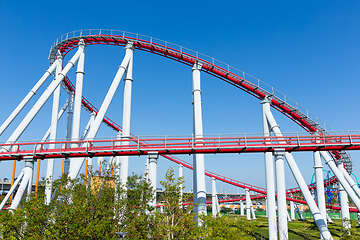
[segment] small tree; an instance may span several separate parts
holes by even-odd
[[[157,228],[157,236],[161,239],[196,239],[197,231],[196,224],[194,220],[193,206],[190,204],[184,206],[185,202],[193,196],[187,194],[181,195],[181,191],[185,188],[181,187],[184,182],[183,177],[177,178],[177,180],[174,176],[174,171],[171,167],[166,173],[165,177],[167,181],[160,181],[164,188],[163,197],[164,213],[156,212]]]
[[[128,178],[127,193],[122,186],[118,186],[116,192],[118,201],[115,202],[115,187],[112,178],[108,177],[108,174],[104,174],[102,180],[94,181],[91,187],[85,187],[83,176],[75,180],[71,180],[64,176],[60,179],[54,182],[54,189],[57,189],[56,196],[47,206],[44,202],[44,193],[39,193],[37,198],[31,197],[30,201],[23,201],[22,206],[12,212],[8,211],[0,211],[0,230],[2,235],[2,239],[112,239],[118,239],[114,232],[120,231],[124,231],[128,232],[131,239],[147,239],[154,226],[151,216],[146,215],[146,211],[150,211],[153,209],[147,204],[150,200],[152,195],[152,190],[147,182],[141,181],[139,176],[135,175]],[[115,209],[121,209],[122,213],[115,216]],[[125,195],[129,197],[120,198]]]
[[[155,217],[153,214],[149,214],[155,209],[151,206],[149,204],[153,197],[154,192],[149,182],[146,181],[141,177],[137,175],[133,175],[132,177],[128,177],[127,188],[127,196],[120,199],[121,205],[121,213],[122,217],[119,222],[119,229],[124,232],[128,232],[127,239],[150,239],[154,238],[155,224]]]
[[[105,177],[93,181],[91,187],[85,185],[83,176],[71,181],[65,176],[54,182],[54,189],[57,189],[54,200],[47,206],[44,202],[44,192],[38,193],[37,198],[31,197],[31,201],[23,201],[21,206],[16,211],[0,211],[0,239],[118,239],[114,232],[128,232],[126,239],[252,239],[256,226],[256,222],[247,221],[241,218],[234,218],[226,216],[216,217],[200,215],[199,219],[203,224],[198,228],[194,219],[193,206],[187,201],[193,197],[187,194],[181,195],[183,178],[174,178],[174,170],[170,168],[166,173],[166,181],[160,182],[164,187],[163,201],[164,207],[164,213],[154,212],[154,208],[149,205],[154,193],[150,183],[144,180],[140,176],[134,175],[128,178],[126,191],[123,186],[115,186],[113,178],[106,177],[110,174],[101,174]]]

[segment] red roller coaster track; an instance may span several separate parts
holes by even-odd
[[[101,34],[101,30],[97,35],[90,34],[85,36],[68,37],[69,34],[62,40],[53,46],[50,53],[50,62],[54,61],[56,53],[59,49],[64,56],[78,45],[80,39],[84,39],[87,45],[100,44],[120,46],[124,46],[128,41],[132,41],[135,48],[144,51],[156,54],[182,63],[191,66],[197,61],[201,62],[203,71],[224,81],[242,90],[259,99],[263,99],[266,96],[272,96],[271,106],[282,113],[307,131],[311,133],[319,132],[321,134],[326,134],[325,130],[303,113],[297,108],[290,105],[285,101],[277,97],[273,94],[248,81],[243,77],[237,75],[208,61],[173,48],[167,47],[165,41],[165,45],[142,39],[139,39],[138,35],[131,37],[125,36],[125,31],[123,36],[110,34]],[[247,188],[255,192],[266,194],[266,189],[258,187],[225,177],[212,172],[206,171],[206,175],[238,187]],[[344,158],[347,169],[351,171],[351,164],[347,164],[346,158],[351,159],[347,152],[334,150],[329,153],[336,159]],[[192,165],[182,160],[170,155],[161,155],[170,160],[186,167],[192,170]],[[103,122],[117,131],[121,131],[121,127],[109,118],[105,117]],[[97,113],[98,110],[87,100],[83,98],[82,104],[88,111]],[[69,91],[76,91],[69,79],[65,79],[63,84]],[[333,184],[338,181],[335,177],[325,180],[325,185]],[[301,191],[297,188],[287,190],[287,193],[296,193]],[[310,189],[315,188],[315,184],[309,186]]]
[[[124,32],[123,36],[109,35],[102,35],[101,32],[97,35],[91,35],[68,38],[55,45],[51,50],[50,57],[50,61],[54,61],[57,50],[59,50],[65,56],[68,52],[77,47],[79,39],[83,39],[87,45],[100,44],[120,46],[124,46],[128,41],[132,41],[134,46],[136,49],[152,53],[180,62],[186,65],[192,66],[196,62],[202,62],[202,71],[214,76],[232,85],[243,90],[259,99],[262,99],[267,96],[272,96],[271,106],[295,122],[307,131],[311,133],[319,132],[320,134],[324,134],[325,130],[318,124],[296,108],[290,105],[273,94],[265,90],[245,79],[227,70],[196,56],[191,55],[173,48],[146,40],[132,37],[126,37]],[[336,159],[344,159],[346,169],[351,172],[352,164],[350,156],[344,151],[331,151],[330,154]]]

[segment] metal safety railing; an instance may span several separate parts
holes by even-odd
[[[155,45],[161,46],[167,49],[175,51],[207,62],[231,74],[233,74],[243,78],[255,87],[262,90],[280,102],[291,106],[299,112],[304,114],[308,118],[313,120],[314,124],[316,124],[324,131],[332,131],[326,123],[322,121],[315,115],[306,108],[285,94],[259,79],[226,63],[209,56],[188,48],[166,41],[156,38],[140,34],[130,32],[107,29],[86,29],[84,30],[80,30],[69,32],[57,38],[51,46],[49,58],[54,58],[56,53],[52,50],[59,44],[65,42],[67,40],[81,37],[92,36],[120,37],[137,41],[143,41]]]
[[[185,58],[206,63],[221,72],[228,75],[246,82],[247,85],[274,99],[281,105],[286,106],[301,119],[305,119],[307,125],[312,127],[311,133],[315,129],[319,132],[326,134],[331,130],[328,126],[306,108],[276,89],[257,78],[216,59],[187,48],[155,38],[135,33],[108,29],[87,29],[70,32],[59,37],[53,44],[50,49],[50,62],[54,61],[57,50],[59,50],[61,46],[75,39],[88,38],[105,39],[119,39],[135,41],[150,45],[160,49],[164,49],[167,52],[171,52],[178,53]],[[350,173],[352,170],[352,162],[351,157],[347,151],[341,151],[339,155],[345,163],[346,170]],[[296,120],[291,117],[289,117],[302,126],[303,125],[302,121]],[[273,106],[282,112],[286,115],[289,115],[277,107],[279,106]],[[334,158],[338,158],[336,155]]]
[[[144,155],[150,152],[156,151],[160,154],[222,153],[241,152],[267,152],[276,149],[283,149],[286,151],[317,151],[321,150],[325,151],[349,149],[351,150],[360,149],[360,134],[358,134],[348,132],[348,134],[338,134],[315,136],[317,135],[305,135],[297,133],[288,135],[278,136],[271,135],[267,136],[250,134],[228,135],[181,136],[143,137],[140,136],[132,139],[101,139],[78,141],[69,141],[63,140],[44,142],[39,141],[31,142],[6,143],[0,144],[0,148],[9,150],[0,152],[0,160],[12,159],[25,157],[46,158],[54,158],[68,156],[74,157],[89,156],[134,155]],[[50,148],[51,144],[56,147],[54,149]]]

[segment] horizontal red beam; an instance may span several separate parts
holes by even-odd
[[[0,144],[0,148],[4,150],[0,154],[0,160],[11,160],[16,159],[20,160],[26,157],[32,157],[36,159],[74,157],[87,157],[133,155],[146,155],[150,152],[158,152],[158,154],[194,154],[201,153],[205,154],[238,153],[271,152],[277,149],[283,149],[288,152],[301,151],[322,151],[345,150],[360,150],[360,135],[331,135],[315,136],[311,135],[301,136],[285,136],[277,137],[251,136],[219,135],[215,137],[204,137],[200,138],[188,137],[141,138],[97,140],[75,141],[32,142],[5,144]],[[56,149],[49,149],[50,144],[54,144]],[[128,144],[122,145],[126,140]],[[80,147],[71,147],[75,145]]]

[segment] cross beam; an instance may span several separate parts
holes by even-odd
[[[5,149],[9,149],[9,151],[0,153],[0,160],[19,160],[30,156],[37,159],[73,157],[121,156],[142,155],[146,155],[150,152],[156,151],[160,154],[191,154],[202,153],[206,154],[213,153],[239,153],[262,152],[273,152],[277,149],[282,148],[287,152],[304,151],[324,151],[347,150],[360,150],[360,134],[346,135],[329,135],[317,136],[313,135],[301,136],[298,135],[277,137],[273,136],[219,135],[214,137],[202,137],[201,139],[192,137],[169,137],[116,139],[71,141],[30,142],[20,143],[6,143],[0,144],[0,148]],[[55,149],[50,149],[50,145],[55,145]],[[128,141],[128,146],[122,143]]]

